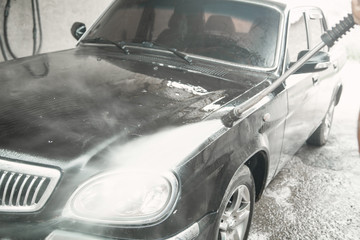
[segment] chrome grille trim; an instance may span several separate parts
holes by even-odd
[[[31,205],[35,204],[36,199],[39,192],[41,188],[44,183],[44,181],[47,179],[43,177],[37,187],[34,193],[31,203]]]
[[[22,193],[25,185],[30,177],[30,175],[26,175],[25,179],[24,179],[22,184],[19,190],[20,193]],[[20,200],[21,194],[18,194],[17,200],[16,202],[16,206],[20,206]]]
[[[19,174],[16,178],[15,182],[11,190],[10,199],[9,198],[9,203],[12,203],[13,202],[13,198],[14,196],[15,190],[19,181],[22,176],[22,174]]]
[[[60,171],[56,169],[31,165],[15,162],[7,161],[0,159],[0,212],[34,212],[40,210],[45,204],[54,190],[59,180],[61,175]]]

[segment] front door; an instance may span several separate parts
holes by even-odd
[[[285,129],[283,147],[281,159],[278,168],[279,171],[283,166],[298,150],[302,146],[309,136],[310,132],[314,129],[315,125],[314,117],[317,115],[316,112],[318,84],[313,73],[295,73],[288,78],[285,82],[285,86],[288,96],[288,113],[286,119],[286,125]],[[310,46],[308,35],[308,30],[306,22],[306,15],[304,11],[300,10],[293,10],[289,16],[289,26],[287,40],[287,64],[288,66],[298,60],[298,55],[301,51],[308,50]]]

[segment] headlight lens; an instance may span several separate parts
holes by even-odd
[[[72,218],[95,222],[130,225],[151,223],[165,218],[171,211],[175,203],[178,193],[178,182],[176,177],[171,173],[161,174],[132,171],[117,171],[99,175],[86,182],[76,190],[68,202],[64,210],[64,216]]]

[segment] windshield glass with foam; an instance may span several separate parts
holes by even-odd
[[[280,13],[274,9],[265,6],[238,1],[210,0],[118,0],[94,26],[85,38],[89,39],[99,37],[117,41],[123,41],[129,43],[138,43],[149,42],[201,57],[210,58],[249,66],[267,68],[275,66],[275,62],[280,20]]]

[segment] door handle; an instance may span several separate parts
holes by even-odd
[[[317,74],[312,77],[313,85],[317,85],[319,81],[319,75]]]
[[[334,61],[333,64],[334,69],[337,71],[338,69],[338,62],[336,61]]]

